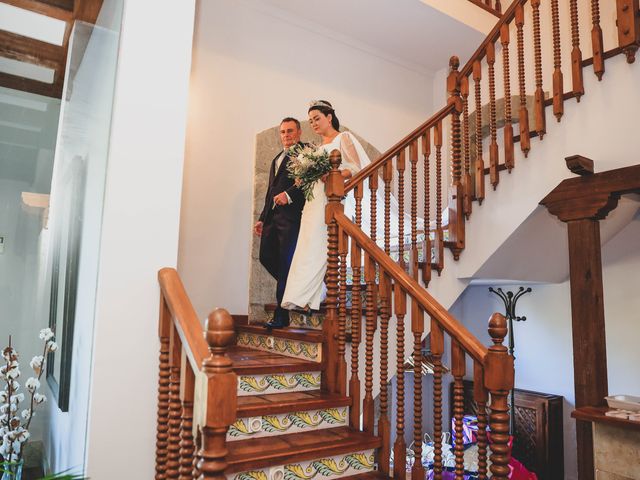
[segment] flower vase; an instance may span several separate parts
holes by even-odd
[[[24,460],[21,460],[17,462],[0,462],[0,471],[2,474],[1,480],[22,480],[22,472],[23,468]]]

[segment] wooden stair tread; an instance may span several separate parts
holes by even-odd
[[[390,477],[379,471],[372,471],[354,475],[345,477],[341,477],[340,480],[390,480]]]
[[[238,404],[237,417],[246,417],[259,416],[267,414],[275,414],[286,413],[296,411],[302,411],[315,410],[347,406],[351,406],[352,402],[351,398],[329,393],[318,391],[308,391],[304,392],[299,392],[244,396],[238,397]]]
[[[349,427],[341,427],[270,437],[264,437],[228,443],[229,453],[226,459],[228,463],[227,473],[238,472],[270,466],[282,465],[293,461],[298,462],[358,451],[379,448],[381,444],[381,439],[372,435],[354,430]]]
[[[322,331],[318,330],[300,328],[290,327],[279,329],[268,330],[261,324],[254,324],[252,325],[244,325],[236,326],[236,331],[255,334],[273,336],[273,337],[290,339],[313,343],[321,343],[324,339],[324,335]]]
[[[251,349],[250,348],[234,346],[229,349],[228,354],[233,363],[233,370],[239,375],[264,374],[306,372],[315,372],[323,370],[323,363],[313,362],[285,356],[270,352]]]

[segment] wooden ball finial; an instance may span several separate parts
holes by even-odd
[[[454,55],[454,56],[451,57],[449,61],[449,66],[451,70],[453,70],[457,71],[459,67],[460,63],[460,61],[458,57]]]
[[[489,321],[489,326],[488,330],[494,344],[497,345],[502,345],[504,338],[507,334],[508,331],[507,326],[507,321],[503,314],[498,313],[494,313],[491,317]]]
[[[217,308],[209,314],[205,327],[205,337],[209,347],[216,348],[214,347],[221,348],[229,346],[233,343],[235,335],[234,321],[228,311],[222,308]]]
[[[332,166],[333,169],[338,169],[341,163],[341,154],[339,150],[335,149],[330,153],[330,162]]]

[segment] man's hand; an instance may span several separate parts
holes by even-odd
[[[253,231],[254,229],[254,234],[259,237],[263,236],[262,235],[263,229],[263,223],[262,221],[258,221],[254,226]]]
[[[275,204],[280,206],[289,204],[288,198],[285,192],[281,192],[281,193],[275,196],[274,196],[273,200]]]

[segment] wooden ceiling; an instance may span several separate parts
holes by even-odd
[[[53,83],[48,83],[6,73],[0,71],[0,86],[56,98],[61,98],[63,86],[69,39],[74,21],[79,20],[94,24],[104,0],[0,0],[0,2],[34,12],[66,22],[66,26],[62,46],[56,45],[6,31],[0,30],[0,56],[11,59],[54,69]]]

